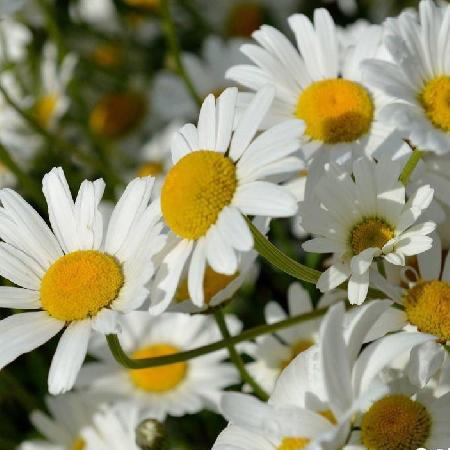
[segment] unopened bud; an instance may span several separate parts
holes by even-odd
[[[147,419],[139,424],[136,430],[136,443],[139,448],[143,450],[163,450],[168,449],[167,444],[166,434],[164,426],[161,422],[153,419]]]

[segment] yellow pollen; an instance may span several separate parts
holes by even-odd
[[[232,8],[226,21],[226,32],[228,36],[237,37],[250,37],[252,33],[258,29],[265,21],[265,13],[261,5],[254,1],[240,2]]]
[[[54,115],[59,98],[58,94],[54,93],[50,93],[39,98],[36,102],[34,106],[34,114],[37,120],[42,127],[47,128],[49,125]]]
[[[420,331],[437,336],[440,340],[445,341],[450,340],[450,283],[444,281],[435,280],[431,281],[420,282],[407,291],[404,300],[405,311],[409,322],[417,327]]]
[[[155,176],[159,175],[163,173],[163,166],[161,163],[155,162],[147,162],[140,166],[137,171],[137,176],[140,177]]]
[[[336,425],[337,423],[336,417],[330,409],[326,409],[328,410],[318,411],[318,414],[325,418],[326,419],[333,424]]]
[[[375,217],[371,218],[367,218],[353,228],[350,235],[350,245],[354,255],[356,255],[369,248],[377,248],[381,249],[386,243],[394,237],[394,229],[382,219]]]
[[[314,342],[311,340],[304,339],[306,340],[301,340],[295,343],[291,348],[291,353],[290,358],[286,360],[281,362],[281,368],[283,369],[287,367],[293,359],[301,353],[307,350],[312,346],[314,345]]]
[[[321,141],[330,144],[342,143],[355,141],[370,130],[374,115],[374,107],[372,99],[368,91],[361,85],[355,82],[344,79],[329,79],[312,83],[300,95],[297,102],[296,115],[306,123],[306,134],[313,140]]]
[[[146,106],[142,96],[133,92],[124,92],[105,95],[94,107],[90,115],[89,121],[91,130],[96,134],[106,138],[118,138],[128,133],[140,123],[144,116],[146,111]]]
[[[215,295],[224,289],[234,280],[239,276],[239,272],[232,275],[227,275],[218,273],[208,266],[205,271],[203,284],[204,290],[204,298],[205,304],[208,304]],[[180,284],[175,295],[175,299],[178,303],[190,298],[189,297],[188,286],[187,279],[183,279]]]
[[[158,9],[160,4],[160,0],[124,0],[124,3],[129,4],[127,5],[131,6],[148,10],[152,10],[153,11]]]
[[[116,42],[109,42],[100,45],[96,47],[91,56],[94,61],[100,66],[111,68],[115,68],[121,65],[123,58],[123,50],[121,46]]]
[[[236,169],[231,159],[218,152],[207,150],[202,150],[188,154],[179,160],[176,165],[171,168],[166,177],[161,194],[161,204],[163,215],[167,224],[175,234],[186,239],[197,239],[205,235],[211,226],[216,223],[219,214],[232,200],[237,186]]]
[[[72,446],[71,450],[84,450],[86,446],[86,445],[85,441],[81,438],[77,438],[79,439],[76,439]]]
[[[380,400],[376,401],[364,415],[362,419],[361,428],[361,435],[362,441],[365,447],[370,450],[415,450],[424,446],[430,434],[431,426],[431,417],[427,410],[422,404],[411,399],[403,395],[388,395]]]
[[[156,393],[163,393],[174,389],[183,381],[187,374],[188,366],[186,362],[178,363],[150,368],[135,370],[130,370],[129,374],[134,385],[138,388],[147,392]],[[133,358],[146,358],[170,355],[180,352],[178,348],[169,344],[159,343],[138,350],[133,353]]]
[[[41,302],[44,309],[54,318],[65,321],[82,320],[95,315],[102,309],[106,307],[116,298],[123,284],[124,279],[121,267],[114,257],[94,250],[82,250],[70,253],[61,257],[52,264],[43,277],[40,290]]]
[[[427,116],[433,124],[436,127],[446,132],[450,132],[450,76],[446,75],[439,76],[427,82],[419,96],[419,100],[425,110]]]
[[[310,439],[306,438],[298,437],[284,437],[281,443],[277,448],[277,450],[301,450],[308,446],[310,442]]]

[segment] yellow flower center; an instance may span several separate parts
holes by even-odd
[[[239,276],[239,272],[232,275],[227,275],[218,273],[208,266],[205,271],[203,284],[204,290],[204,298],[205,304],[208,304],[215,295],[225,288],[234,280]],[[181,282],[175,295],[175,301],[180,302],[189,299],[187,277],[181,281]]]
[[[72,446],[71,450],[84,450],[86,446],[86,445],[85,441],[81,438],[77,438],[79,439],[76,439]]]
[[[146,112],[146,105],[141,95],[131,92],[106,94],[95,106],[91,112],[89,121],[91,130],[96,134],[106,138],[118,138],[128,133],[141,122]]]
[[[44,309],[54,318],[65,321],[82,320],[95,315],[103,308],[107,307],[117,296],[124,282],[122,270],[116,259],[109,255],[94,250],[81,250],[62,256],[52,264],[43,277],[40,290],[41,302]]]
[[[91,56],[94,61],[99,65],[105,67],[111,68],[115,68],[121,65],[123,58],[123,50],[121,46],[116,42],[108,42],[100,45],[95,48]]]
[[[158,9],[159,8],[160,0],[124,0],[124,3],[128,4],[130,6],[154,11]]]
[[[420,331],[432,334],[438,337],[443,341],[450,340],[450,283],[444,281],[435,280],[431,281],[420,282],[407,291],[404,300],[405,311],[409,322],[417,327]]]
[[[147,162],[140,166],[137,171],[137,176],[140,177],[155,176],[159,175],[164,172],[163,171],[163,166],[161,163],[153,162]]]
[[[311,340],[304,339],[306,340],[301,340],[295,343],[291,348],[291,353],[290,357],[286,360],[281,362],[281,368],[283,369],[287,367],[294,358],[314,345],[314,342]]]
[[[375,217],[365,219],[353,228],[350,235],[350,245],[354,255],[356,255],[369,248],[381,248],[390,240],[394,237],[394,229],[382,219]]]
[[[425,110],[426,114],[434,126],[446,132],[450,132],[450,76],[445,75],[434,78],[426,83],[419,97],[420,102]]]
[[[328,79],[312,83],[300,95],[297,102],[296,115],[306,123],[306,133],[311,139],[331,144],[355,141],[370,130],[374,115],[374,105],[370,94],[363,86],[358,83],[344,79]]]
[[[34,106],[34,114],[37,120],[42,127],[46,128],[49,126],[50,122],[54,115],[59,98],[58,94],[54,93],[50,93],[43,96],[37,100]]]
[[[252,33],[258,29],[265,21],[265,13],[263,7],[257,2],[249,1],[239,3],[232,8],[226,21],[226,32],[228,36],[239,37],[250,37]]]
[[[184,380],[187,374],[188,366],[186,362],[178,363],[150,368],[135,370],[130,370],[129,374],[134,385],[143,391],[154,393],[162,393],[172,390]],[[160,343],[152,345],[138,350],[133,353],[133,358],[146,358],[170,355],[180,352],[178,348],[169,344]]]
[[[431,418],[429,413],[423,405],[403,395],[389,395],[375,402],[364,415],[361,424],[361,436],[364,446],[370,450],[415,450],[424,446],[430,434],[431,424]]]
[[[281,443],[277,448],[277,450],[299,450],[303,449],[310,444],[310,439],[299,437],[284,437]]]
[[[237,187],[236,169],[231,159],[218,152],[207,150],[202,150],[187,154],[174,165],[167,175],[161,193],[161,204],[163,215],[167,224],[175,234],[186,239],[197,239],[205,235],[211,226],[216,223],[219,213],[231,202]]]

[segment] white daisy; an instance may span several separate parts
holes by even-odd
[[[382,90],[393,99],[382,111],[380,117],[387,123],[400,129],[405,137],[409,138],[419,149],[433,151],[442,155],[450,150],[450,107],[448,101],[450,93],[450,6],[441,7],[428,0],[421,0],[419,7],[419,23],[414,15],[404,11],[398,18],[386,20],[386,34],[385,43],[391,55],[393,62],[374,60],[364,62],[365,78],[369,84]]]
[[[283,369],[299,354],[303,352],[318,342],[318,335],[321,318],[307,321],[291,327],[257,338],[255,346],[247,351],[256,360],[246,365],[249,371],[266,392],[272,392],[276,381]],[[275,302],[269,302],[265,309],[265,318],[267,323],[274,323],[295,316],[308,313],[313,311],[313,305],[309,294],[300,283],[295,282],[290,285],[288,291],[288,314]],[[337,300],[346,298],[345,292],[336,291],[325,295],[319,300],[317,307],[319,308],[328,306]]]
[[[400,137],[390,128],[379,121],[378,114],[384,98],[366,86],[362,79],[360,63],[363,59],[376,56],[380,50],[382,29],[376,26],[368,27],[351,50],[340,48],[336,27],[329,13],[324,9],[316,9],[314,15],[314,26],[305,15],[297,14],[289,17],[289,23],[297,39],[297,50],[286,37],[273,27],[263,26],[252,35],[259,45],[249,44],[241,46],[241,50],[256,65],[239,65],[227,70],[226,77],[237,82],[253,91],[268,83],[276,88],[275,100],[263,127],[291,118],[301,119],[306,125],[303,135],[305,143],[301,146],[307,160],[314,155],[327,160],[341,161],[371,153],[388,139],[389,145],[383,150],[392,151],[402,145]],[[240,97],[245,105],[251,94],[244,94]]]
[[[79,382],[94,392],[108,393],[115,399],[131,399],[149,416],[162,420],[168,415],[179,416],[197,412],[206,407],[216,409],[224,387],[239,383],[238,374],[232,365],[223,362],[227,355],[226,351],[216,352],[184,362],[147,369],[128,370],[116,363],[103,338],[92,346],[91,352],[100,361],[87,363],[81,370]],[[152,317],[146,312],[135,312],[129,314],[121,320],[122,332],[120,336],[121,344],[125,351],[137,358],[168,355],[173,354],[217,341],[221,338],[217,327],[211,318],[203,315],[191,316],[185,314],[167,313],[157,317]],[[240,326],[235,320],[230,323],[235,333]]]
[[[253,238],[243,215],[275,217],[286,217],[295,214],[297,207],[295,199],[285,188],[265,180],[268,176],[295,170],[301,165],[299,160],[291,155],[297,150],[298,137],[301,127],[296,120],[284,122],[255,137],[258,127],[271,104],[274,93],[272,88],[268,87],[259,91],[232,131],[236,108],[237,88],[227,88],[217,100],[212,94],[207,97],[202,106],[197,127],[188,123],[175,135],[172,146],[172,156],[174,167],[169,171],[163,186],[160,200],[164,219],[171,232],[161,267],[157,273],[151,300],[151,312],[155,314],[166,310],[174,296],[185,266],[188,265],[188,292],[195,306],[202,307],[205,301],[203,281],[207,263],[215,272],[230,275],[236,274],[241,254],[250,251],[253,246]]]
[[[0,196],[3,206],[0,210],[0,236],[4,242],[0,243],[0,274],[20,287],[4,286],[0,288],[0,306],[9,308],[37,310],[12,315],[0,322],[0,340],[5,343],[0,356],[0,368],[15,360],[18,356],[40,346],[64,329],[50,367],[49,378],[49,391],[54,394],[63,393],[71,388],[85,357],[92,329],[106,334],[117,332],[117,318],[119,314],[138,308],[149,294],[145,286],[154,271],[152,258],[165,244],[165,236],[161,235],[160,211],[157,203],[148,204],[151,192],[152,178],[137,179],[130,183],[112,213],[107,232],[103,234],[103,220],[98,208],[104,189],[104,181],[82,182],[75,204],[62,170],[55,168],[43,178],[43,189],[49,208],[49,217],[53,232],[31,206],[15,192],[8,189],[0,190]]]
[[[321,275],[316,286],[323,292],[333,289],[348,279],[348,291],[349,299],[352,304],[361,304],[366,298],[369,285],[369,270],[374,259],[383,258],[396,265],[405,265],[405,257],[417,254],[430,249],[433,240],[428,235],[435,229],[435,223],[429,222],[415,224],[424,209],[428,207],[433,197],[433,189],[428,186],[422,186],[405,202],[405,189],[398,179],[403,166],[403,159],[392,161],[389,157],[376,161],[363,157],[353,162],[353,173],[347,172],[337,165],[329,164],[325,170],[326,174],[315,185],[314,194],[302,204],[300,213],[304,229],[318,236],[302,244],[306,251],[321,253],[334,253],[338,260]]]
[[[35,428],[46,440],[39,439],[23,442],[18,449],[23,450],[83,450],[85,443],[81,435],[82,428],[89,424],[94,414],[98,408],[98,398],[82,393],[69,393],[56,397],[47,397],[45,401],[50,414],[48,415],[40,411],[33,411],[30,417],[30,419]]]
[[[22,60],[26,54],[26,48],[31,41],[32,35],[28,27],[13,19],[8,17],[2,17],[0,21],[0,35],[1,39],[0,52],[0,63],[1,65]]]
[[[216,36],[210,36],[204,42],[200,57],[190,53],[182,53],[182,60],[188,74],[201,98],[205,98],[210,92],[217,96],[232,83],[224,79],[224,72],[235,64],[243,62],[243,57],[239,50],[242,40],[233,39],[225,42]],[[166,120],[181,119],[179,118],[192,119],[197,115],[198,107],[192,99],[183,82],[176,74],[166,71],[162,71],[157,75],[154,83],[152,95],[154,108],[159,116]]]

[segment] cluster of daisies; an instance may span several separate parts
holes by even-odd
[[[109,186],[102,179],[82,181],[75,197],[71,193],[68,174],[60,167],[51,168],[41,180],[48,214],[28,202],[13,188],[22,181],[6,160],[0,178],[0,275],[6,280],[0,288],[0,307],[8,309],[0,323],[0,369],[49,341],[57,341],[48,374],[47,411],[34,411],[29,418],[41,437],[21,443],[20,450],[132,450],[160,448],[166,438],[163,424],[167,417],[181,417],[208,409],[222,415],[228,423],[213,445],[212,450],[390,450],[443,449],[450,445],[450,210],[450,5],[422,0],[416,10],[409,9],[379,25],[360,23],[345,29],[337,27],[327,9],[315,9],[312,21],[289,1],[279,2],[287,23],[279,29],[262,23],[248,38],[245,21],[228,24],[237,36],[227,41],[211,35],[198,56],[184,52],[180,57],[188,84],[169,68],[155,75],[150,93],[138,78],[127,91],[109,92],[93,103],[84,130],[110,152],[97,155],[104,163],[117,152],[138,161],[138,170],[123,170],[126,186]],[[87,56],[106,71],[131,55],[113,40],[97,43],[97,47],[62,53],[56,41],[43,44],[37,89],[27,94],[29,79],[23,60],[34,35],[20,18],[33,15],[36,21],[44,20],[25,2],[5,2],[10,15],[0,22],[0,145],[21,167],[32,170],[37,151],[77,140],[80,130],[65,124],[75,95],[69,84]],[[256,283],[258,252],[288,274],[298,273],[299,263],[267,248],[271,220],[288,217],[303,259],[316,255],[323,271],[310,271],[322,296],[315,302],[314,287],[292,280],[287,295],[287,310],[276,300],[264,305],[266,324],[287,323],[251,340],[163,365],[131,370],[118,362],[108,346],[114,334],[130,359],[168,357],[240,334],[244,326],[236,315],[221,312],[244,284]],[[101,33],[116,33],[123,25],[114,1],[75,1],[70,13],[74,22],[97,26]],[[134,21],[130,41],[136,46],[160,32],[159,1],[127,0],[127,6],[148,9],[144,19]],[[236,3],[210,15],[213,19],[233,13],[256,21],[264,17],[257,7]],[[342,1],[342,9],[351,14],[357,3]],[[191,96],[193,90],[201,100],[199,112]],[[150,107],[158,118],[146,119]],[[175,9],[175,19],[187,11]],[[205,2],[205,15],[214,2]],[[139,145],[139,156],[129,150]]]

